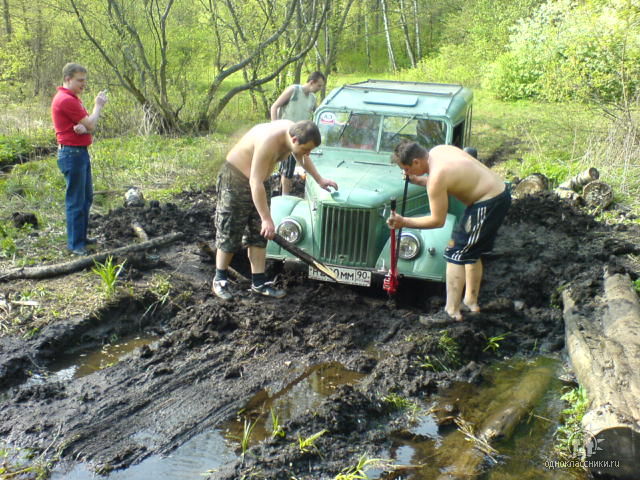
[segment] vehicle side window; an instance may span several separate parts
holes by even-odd
[[[417,133],[417,141],[425,148],[429,149],[437,145],[444,144],[446,143],[446,132],[444,123],[442,121],[429,119],[418,119],[416,131]]]
[[[453,131],[453,135],[452,144],[461,148],[465,147],[464,146],[464,133],[465,129],[464,128],[465,122],[460,123],[454,127]]]

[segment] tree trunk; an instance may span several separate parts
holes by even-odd
[[[538,193],[548,189],[548,180],[546,176],[538,173],[534,173],[521,180],[515,187],[513,191],[513,196],[516,198],[522,198],[527,195]]]
[[[604,298],[600,300],[596,313],[600,318],[594,321],[593,313],[589,316],[584,315],[585,307],[576,303],[569,288],[563,292],[566,344],[572,366],[579,382],[586,390],[591,405],[581,421],[585,434],[584,455],[593,473],[621,480],[637,480],[637,467],[640,463],[640,378],[637,373],[640,369],[640,303],[627,275],[605,273]],[[602,462],[617,462],[609,465]]]
[[[22,267],[0,272],[0,282],[18,279],[35,279],[48,278],[71,273],[93,266],[97,262],[102,262],[110,256],[114,257],[133,252],[145,250],[161,246],[173,242],[182,238],[184,234],[180,232],[175,232],[144,242],[126,246],[103,252],[92,255],[77,260],[59,264],[33,267]]]
[[[371,67],[371,49],[369,35],[369,19],[368,14],[369,12],[365,9],[364,16],[363,14],[364,19],[364,23],[365,45],[365,53],[367,61],[367,68]]]
[[[400,14],[401,26],[405,42],[407,52],[412,68],[416,68],[416,60],[410,36],[406,17],[404,0],[400,0],[399,4],[400,6]]]
[[[415,39],[415,47],[416,61],[419,61],[422,56],[421,48],[420,31],[419,11],[418,6],[418,0],[413,0],[413,7]]]
[[[475,478],[480,474],[487,457],[491,458],[491,453],[498,453],[492,450],[491,444],[500,439],[508,439],[521,421],[525,418],[546,392],[553,375],[553,368],[541,365],[530,369],[524,374],[518,384],[498,397],[487,407],[490,409],[477,432],[462,435],[456,432],[445,439],[443,446],[440,450],[446,453],[451,463],[443,469],[448,473],[439,476],[437,480],[447,480]],[[464,424],[458,422],[460,429],[464,432]]]
[[[11,18],[8,0],[3,0],[3,17],[7,42],[10,42],[12,39],[12,29]]]
[[[382,12],[386,43],[387,47],[389,62],[393,72],[397,72],[397,66],[394,53],[393,46],[391,40],[389,21],[387,10],[386,0],[379,0],[382,8]]]

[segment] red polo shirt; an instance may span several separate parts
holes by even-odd
[[[84,118],[88,116],[88,112],[84,107],[81,101],[74,92],[64,87],[58,87],[58,91],[52,101],[51,109],[52,117],[58,143],[62,145],[73,146],[89,146],[92,142],[92,135],[87,133],[80,135],[74,132],[73,127],[77,124]]]

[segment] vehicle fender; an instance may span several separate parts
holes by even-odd
[[[291,217],[297,220],[302,225],[304,233],[303,242],[311,241],[309,210],[307,201],[299,197],[286,195],[284,196],[277,196],[272,198],[270,207],[273,221],[276,228],[284,218]],[[267,247],[267,256],[270,258],[276,258],[283,259],[291,255],[274,242],[269,241]],[[298,245],[300,248],[304,245]]]
[[[443,257],[444,251],[450,240],[456,221],[456,216],[452,214],[447,214],[444,226],[436,229],[419,229],[403,228],[402,233],[411,233],[420,239],[421,247],[418,256],[412,260],[398,259],[398,271],[399,275],[407,277],[435,281],[445,281],[446,262]],[[376,270],[381,271],[388,271],[390,264],[390,238],[386,243],[376,263]]]

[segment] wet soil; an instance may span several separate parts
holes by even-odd
[[[212,261],[198,250],[197,241],[213,242],[214,190],[184,192],[175,202],[120,209],[92,218],[92,229],[105,249],[133,242],[132,220],[141,224],[150,237],[181,230],[186,236],[173,246],[129,259],[127,274],[131,281],[141,282],[160,271],[172,279],[171,296],[160,303],[157,295],[133,298],[124,296],[104,310],[54,323],[33,338],[0,337],[0,438],[11,445],[46,451],[67,463],[86,462],[98,473],[127,467],[155,454],[167,454],[196,435],[233,420],[259,390],[278,392],[314,365],[335,362],[363,375],[359,383],[339,386],[315,408],[301,411],[285,422],[286,438],[271,439],[251,448],[247,455],[209,475],[213,479],[309,479],[332,478],[366,451],[374,456],[388,448],[400,420],[385,398],[392,394],[421,402],[455,382],[480,382],[484,366],[499,358],[516,356],[561,355],[565,344],[560,291],[570,285],[586,303],[602,293],[602,273],[605,266],[638,277],[639,233],[638,225],[605,225],[547,193],[515,201],[491,255],[485,259],[485,279],[480,299],[484,311],[461,322],[448,323],[439,316],[444,301],[442,285],[401,282],[402,295],[393,303],[376,291],[307,280],[305,273],[281,271],[278,278],[289,293],[282,301],[254,297],[242,282],[234,284],[237,300],[225,304],[210,293]],[[137,349],[109,367],[71,381],[46,380],[57,358],[68,351],[102,343],[133,333],[151,334],[156,340]],[[310,451],[302,452],[295,439],[326,430]],[[496,352],[487,348],[488,338],[506,334]],[[246,270],[246,261],[238,254],[236,268]],[[36,371],[44,381],[30,381]]]

